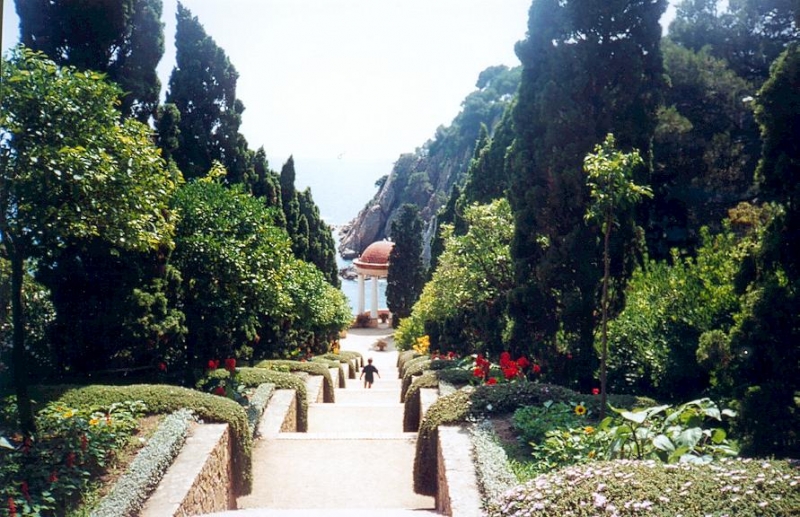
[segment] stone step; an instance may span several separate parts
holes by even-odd
[[[376,388],[369,389],[357,388],[352,389],[342,389],[336,391],[336,405],[378,405],[390,403],[399,403],[400,393],[400,389]]]
[[[321,404],[313,404],[309,406],[308,433],[322,432],[327,433],[368,432],[372,433],[379,432],[383,433],[402,432],[403,428],[403,405],[398,402],[375,405]],[[399,396],[395,393],[395,400]]]
[[[250,495],[238,499],[239,508],[276,509],[315,509],[319,512],[330,509],[418,509],[431,509],[435,507],[434,498],[414,494],[412,487],[413,462],[416,437],[415,433],[399,433],[380,439],[364,439],[360,436],[346,440],[344,433],[332,439],[321,434],[291,438],[294,433],[283,433],[279,438],[260,441],[254,449],[253,460],[253,489]],[[383,515],[382,510],[372,515]]]
[[[381,508],[321,509],[283,509],[253,508],[212,514],[208,517],[377,517],[431,517],[442,515],[431,509],[399,509]]]

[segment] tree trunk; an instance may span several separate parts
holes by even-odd
[[[10,243],[7,247],[11,266],[11,296],[13,332],[12,337],[13,346],[12,350],[13,378],[17,398],[18,414],[20,430],[25,437],[31,437],[35,432],[35,423],[31,401],[28,389],[28,372],[25,349],[24,309],[22,299],[22,293],[25,261]]]
[[[601,396],[600,419],[605,417],[607,401],[606,381],[607,375],[607,364],[608,350],[607,333],[608,311],[608,291],[610,278],[610,239],[613,216],[610,208],[606,215],[606,222],[604,234],[604,250],[603,254],[604,266],[603,284],[602,291],[601,341],[602,345],[601,360]]]

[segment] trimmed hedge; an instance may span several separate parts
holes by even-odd
[[[741,517],[800,515],[800,473],[797,466],[785,461],[729,459],[708,465],[678,464],[664,464],[653,461],[618,460],[568,467],[538,477],[505,493],[496,508],[490,508],[490,517],[513,515],[580,516],[602,515],[670,517],[678,515],[694,516],[711,515],[717,516],[730,515]]]
[[[338,369],[338,388],[346,388],[346,378],[344,372],[344,368],[341,361],[335,360],[326,359],[321,357],[312,357],[311,360],[313,362],[326,365],[330,369]]]
[[[259,368],[248,368],[244,367],[239,369],[239,378],[242,383],[248,386],[256,386],[267,383],[272,384],[278,389],[290,389],[295,390],[296,394],[295,400],[297,417],[297,428],[298,432],[307,432],[308,426],[308,405],[307,388],[305,383],[301,378],[286,372],[282,372]],[[227,373],[225,370],[218,369],[217,371],[221,371]]]
[[[314,375],[319,375],[323,377],[323,403],[335,403],[335,395],[332,377],[329,370],[326,365],[316,362],[303,362],[287,360],[264,360],[254,365],[255,368],[266,369],[270,369],[278,371],[285,368],[292,372],[305,372]]]
[[[437,484],[437,444],[438,436],[437,429],[439,425],[456,425],[465,422],[468,416],[478,417],[513,413],[518,407],[541,404],[550,400],[557,402],[581,402],[589,409],[598,414],[600,407],[600,396],[580,394],[564,387],[553,385],[528,382],[515,382],[507,384],[486,385],[460,390],[455,393],[440,397],[431,407],[421,421],[417,439],[414,469],[414,488],[417,493],[432,496],[436,494]],[[616,407],[631,408],[652,406],[657,404],[651,399],[626,395],[608,395],[608,403]]]
[[[425,371],[429,369],[430,364],[430,360],[423,356],[423,357],[416,358],[406,364],[403,372],[400,398],[400,402],[404,402],[408,390],[415,376],[419,376]]]
[[[249,403],[245,408],[248,420],[248,428],[251,436],[255,439],[257,434],[257,428],[266,407],[275,392],[275,384],[260,384],[250,398]]]
[[[31,387],[32,398],[39,401],[55,401],[71,406],[96,405],[102,406],[128,400],[140,400],[146,403],[148,414],[168,414],[183,408],[191,409],[200,420],[229,424],[231,431],[233,456],[234,494],[239,495],[249,494],[252,488],[252,438],[249,432],[246,412],[243,406],[230,399],[176,386],[144,384],[140,385],[122,386],[94,385],[81,387],[62,385]]]
[[[330,360],[337,360],[344,363],[348,363],[350,367],[348,379],[357,379],[356,373],[358,373],[363,365],[363,356],[360,352],[340,350],[339,353],[328,353],[318,356]]]
[[[425,388],[438,388],[439,380],[437,372],[429,371],[425,371],[421,376],[415,377],[406,393],[404,401],[403,428],[403,432],[418,432],[421,416],[421,396],[420,389]]]
[[[452,368],[437,371],[437,374],[440,381],[457,386],[464,386],[469,384],[475,378],[472,372],[461,369]]]
[[[91,512],[90,517],[120,517],[139,514],[150,495],[157,487],[167,470],[180,452],[189,432],[190,424],[195,420],[191,410],[181,409],[166,417],[160,424],[145,446],[138,453],[125,472],[117,481],[111,490],[100,502],[97,508]]]
[[[405,364],[406,363],[414,358],[421,357],[421,354],[413,350],[406,350],[398,353],[397,365],[399,373],[398,378],[402,378],[402,370]]]

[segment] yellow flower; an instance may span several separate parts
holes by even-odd
[[[587,411],[586,407],[580,404],[578,404],[575,408],[574,410],[576,415],[581,416],[586,415]]]
[[[93,418],[91,419],[90,419],[89,423],[91,426],[95,426],[99,424],[99,418]]]
[[[595,456],[595,451],[591,450],[593,451],[589,451],[588,456],[590,458],[594,458]]]
[[[73,410],[67,410],[63,415],[64,418],[67,419],[71,418],[74,414]]]
[[[595,430],[592,426],[586,426],[584,429],[585,433],[588,434],[592,434]]]

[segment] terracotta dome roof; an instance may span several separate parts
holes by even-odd
[[[357,260],[360,264],[383,265],[388,265],[390,253],[394,246],[394,243],[390,241],[377,241],[368,246]]]

